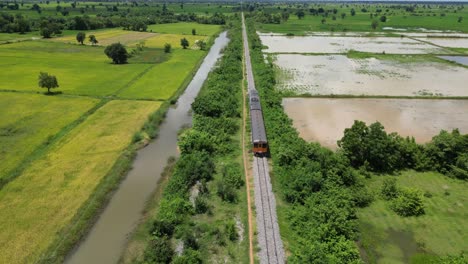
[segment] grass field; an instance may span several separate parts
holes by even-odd
[[[468,243],[468,237],[465,232],[468,228],[468,210],[466,206],[468,200],[467,189],[468,183],[459,180],[455,180],[434,172],[420,173],[412,171],[405,171],[398,178],[398,186],[403,187],[415,187],[426,193],[424,200],[426,214],[418,217],[401,217],[389,209],[389,202],[380,199],[376,193],[376,200],[367,208],[357,211],[361,228],[361,242],[366,250],[366,259],[371,263],[409,263],[416,254],[443,255],[450,254],[455,255],[465,250]],[[383,179],[392,176],[373,176],[368,183],[369,188],[377,193],[380,189]]]
[[[125,45],[129,45],[137,43],[144,40],[155,36],[156,34],[153,33],[143,32],[128,31],[120,29],[102,29],[104,30],[90,31],[82,31],[86,33],[86,39],[84,44],[91,45],[88,38],[90,35],[94,35],[99,42],[97,45],[104,46],[119,42]],[[76,34],[80,31],[70,31],[65,31],[66,36],[55,38],[49,39],[52,41],[56,41],[66,43],[78,44],[76,38]]]
[[[205,53],[201,51],[174,49],[169,60],[163,63],[155,65],[152,69],[136,81],[129,87],[118,94],[119,97],[126,98],[168,99],[177,91],[184,82],[187,77],[191,73],[198,61],[202,58]]]
[[[209,38],[206,36],[199,36],[175,34],[159,34],[157,35],[152,37],[145,40],[145,46],[153,48],[163,48],[166,43],[172,44],[171,45],[172,49],[182,49],[180,42],[182,38],[186,38],[189,42],[189,47],[193,49],[199,48],[194,44],[198,40],[202,40],[206,42]]]
[[[49,138],[57,133],[63,128],[75,120],[97,103],[97,100],[90,98],[71,98],[24,94],[14,93],[3,93],[0,97],[0,130],[0,170],[0,180],[6,176],[8,172],[14,169],[24,159],[34,151],[37,147],[46,142]]]
[[[124,87],[150,65],[140,64],[133,64],[117,65],[111,64],[111,60],[105,55],[103,47],[94,47],[39,41],[29,41],[5,45],[0,45],[0,66],[2,70],[0,73],[0,89],[16,90],[23,91],[45,91],[37,86],[39,72],[43,71],[56,76],[60,87],[58,90],[66,94],[75,94],[97,96],[111,95],[118,90]]]
[[[24,34],[14,33],[1,33],[0,36],[0,43],[8,41],[17,41],[30,39],[35,38],[40,38],[40,35],[36,32],[29,32]]]
[[[435,30],[448,30],[468,32],[468,28],[466,24],[468,20],[468,12],[466,9],[456,10],[454,5],[449,8],[439,8],[433,5],[431,9],[424,8],[420,5],[417,7],[414,14],[406,12],[404,8],[397,8],[391,5],[357,5],[349,4],[348,7],[337,4],[323,4],[319,5],[311,5],[308,7],[317,9],[321,7],[327,10],[337,9],[336,15],[330,12],[326,18],[321,15],[313,16],[308,12],[308,8],[304,8],[305,16],[303,19],[299,19],[295,14],[297,10],[293,9],[289,11],[290,15],[289,20],[280,24],[259,24],[257,28],[264,32],[292,33],[296,35],[301,35],[313,31],[334,31],[338,32],[347,31],[375,31],[370,27],[373,20],[379,21],[376,31],[384,31],[383,27],[403,28],[409,31],[416,31],[420,28]],[[383,15],[386,15],[387,21],[382,23],[379,18]],[[355,16],[351,16],[351,8],[354,8],[356,12]],[[361,8],[366,8],[368,12],[362,12]],[[375,14],[374,18],[369,17],[371,13]],[[341,13],[345,13],[345,17],[341,18]],[[462,21],[458,22],[458,17],[462,17]],[[275,13],[281,12],[281,10],[276,10]],[[375,12],[380,9],[380,13]],[[326,19],[323,24],[322,19]],[[289,8],[284,5],[283,8]],[[335,20],[332,19],[335,15]]]
[[[0,254],[4,263],[18,263],[35,262],[42,251],[46,249],[55,238],[56,234],[66,225],[91,194],[100,181],[110,169],[121,152],[131,141],[133,134],[139,130],[149,115],[158,109],[160,103],[156,102],[130,101],[120,101],[116,100],[108,103],[97,111],[65,137],[58,141],[45,156],[35,162],[14,181],[4,187],[0,192],[0,231]]]
[[[196,29],[196,35],[210,36],[214,35],[220,31],[221,27],[218,25],[213,25],[201,24],[190,22],[180,22],[182,23],[159,24],[153,25],[149,25],[147,30],[158,33],[175,34],[192,35],[192,29]]]

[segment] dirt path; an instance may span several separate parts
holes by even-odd
[[[246,109],[246,102],[245,71],[245,63],[243,62],[243,76],[242,85],[243,103],[242,124],[243,122],[242,129],[242,144],[243,162],[245,178],[246,186],[247,198],[248,220],[249,255],[250,264],[254,264],[253,241],[252,212],[250,186],[251,179],[250,175],[250,171],[248,168],[248,156],[245,141],[246,143],[246,118],[247,114]],[[243,61],[246,59],[243,56]]]

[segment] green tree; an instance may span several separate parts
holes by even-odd
[[[377,20],[373,20],[371,23],[371,26],[373,30],[377,29],[378,25],[378,21]]]
[[[171,47],[172,49],[171,44],[167,43],[165,43],[164,48],[164,52],[166,53],[170,53],[171,51]]]
[[[91,45],[94,45],[98,43],[98,41],[95,36],[96,35],[90,35],[89,38],[89,42],[93,44]]]
[[[387,21],[387,17],[384,15],[385,16],[381,16],[380,19],[381,22],[386,22]]]
[[[86,34],[83,32],[78,32],[76,36],[76,40],[82,45],[83,45],[84,41],[86,38]]]
[[[200,50],[205,50],[206,48],[206,42],[202,40],[199,40],[197,43],[198,47],[199,45]]]
[[[192,35],[196,35],[197,33],[196,34],[196,30],[194,27],[191,32],[192,32]]]
[[[115,43],[106,47],[104,51],[107,56],[112,59],[115,64],[124,64],[126,63],[129,56],[128,52],[127,51],[124,46],[120,43]]]
[[[39,81],[38,83],[39,87],[48,89],[47,93],[50,93],[50,89],[58,88],[59,86],[56,76],[50,75],[49,74],[44,72],[40,72],[39,77]]]
[[[189,42],[186,38],[182,38],[180,42],[182,47],[184,48],[182,49],[186,49],[189,45]]]
[[[305,12],[302,10],[300,10],[296,12],[296,17],[297,15],[298,19],[303,19],[305,15]]]
[[[401,216],[407,217],[412,216],[417,216],[421,215],[425,213],[423,201],[423,197],[422,193],[418,190],[413,188],[408,188],[401,191],[397,198],[393,199],[391,205],[391,209]]]
[[[41,36],[43,36],[43,38],[51,38],[53,32],[52,31],[49,27],[43,27],[45,28],[41,28],[40,33]]]
[[[350,12],[351,14],[351,16],[355,16],[356,13],[354,8],[352,8]]]

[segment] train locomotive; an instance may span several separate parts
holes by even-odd
[[[260,102],[260,98],[257,89],[249,89],[249,103],[250,111],[251,127],[251,131],[253,147],[253,151],[254,155],[259,156],[263,156],[268,154],[268,143],[264,123],[261,105]]]

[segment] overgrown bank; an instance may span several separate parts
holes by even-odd
[[[244,184],[241,167],[241,148],[240,144],[242,59],[242,42],[240,30],[240,21],[237,16],[232,22],[228,34],[230,41],[218,66],[209,76],[202,89],[192,106],[193,112],[193,127],[184,131],[179,138],[179,147],[181,154],[162,196],[157,213],[148,225],[149,234],[146,248],[141,256],[137,257],[136,262],[153,263],[199,263],[211,261],[230,261],[236,263],[244,263],[248,261],[248,242],[243,237],[246,224],[245,193],[240,188]]]

